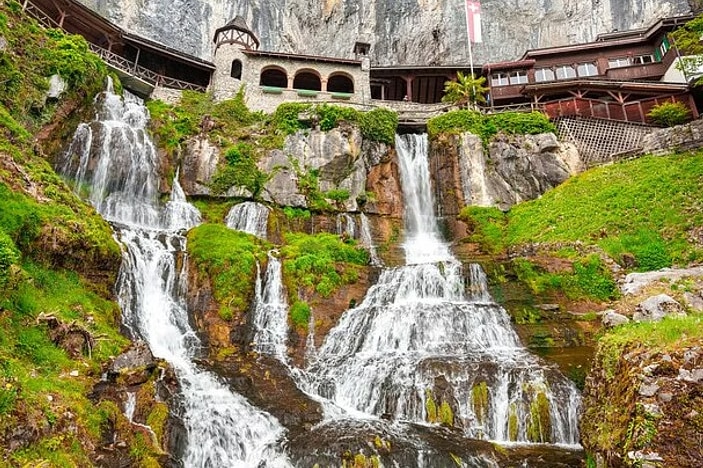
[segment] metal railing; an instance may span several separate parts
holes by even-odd
[[[146,82],[155,86],[160,86],[183,90],[188,90],[205,92],[207,87],[159,74],[149,69],[139,65],[129,60],[122,56],[92,43],[88,42],[90,50],[112,67],[123,72],[128,75],[136,77]],[[23,4],[24,11],[46,27],[63,29],[57,22],[30,1],[25,0]]]

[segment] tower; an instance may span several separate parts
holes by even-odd
[[[218,101],[234,97],[243,83],[254,83],[257,78],[247,67],[247,57],[244,50],[257,50],[260,44],[259,40],[254,33],[250,30],[242,16],[237,16],[232,20],[216,30],[214,38],[215,48],[213,56],[213,61],[216,68],[213,74],[211,87],[214,99]]]

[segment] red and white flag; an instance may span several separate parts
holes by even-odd
[[[465,0],[465,1],[467,32],[469,42],[476,43],[482,42],[481,25],[481,7],[479,1],[471,0]]]

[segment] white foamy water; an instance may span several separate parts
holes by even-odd
[[[232,229],[242,231],[256,236],[262,239],[267,239],[267,229],[269,210],[266,206],[255,202],[244,202],[233,206],[230,210],[226,217],[225,222],[228,227]]]
[[[527,442],[532,407],[542,393],[549,402],[550,430],[544,437],[554,443],[577,444],[580,397],[573,384],[554,368],[546,365],[522,347],[505,310],[493,301],[488,291],[485,275],[479,265],[469,265],[468,285],[461,264],[452,256],[437,227],[427,157],[427,135],[405,135],[396,139],[406,206],[406,266],[385,270],[359,306],[346,312],[337,326],[330,331],[307,370],[304,384],[307,390],[322,395],[352,415],[372,415],[419,422],[428,421],[428,396],[438,406],[444,401],[449,403],[467,436],[506,442],[511,441]],[[474,406],[474,392],[485,387],[488,397],[485,405]],[[443,388],[443,395],[432,394],[438,388]]]
[[[254,327],[255,331],[254,340],[256,352],[273,355],[283,362],[287,361],[286,345],[288,330],[288,306],[285,296],[282,281],[281,261],[274,255],[278,252],[273,251],[268,253],[268,264],[263,282],[259,271],[256,289],[256,300],[254,314]]]
[[[134,334],[146,340],[155,356],[167,360],[174,368],[181,384],[185,426],[188,440],[183,462],[186,467],[289,467],[281,446],[285,431],[273,417],[254,407],[243,397],[233,392],[214,375],[193,363],[202,345],[190,324],[185,302],[187,287],[186,239],[180,232],[199,224],[201,215],[186,199],[176,177],[174,181],[170,200],[163,206],[158,203],[158,161],[154,148],[145,131],[149,113],[139,99],[126,93],[124,102],[109,89],[98,103],[99,110],[95,121],[80,126],[62,167],[65,175],[73,178],[77,190],[89,190],[90,200],[102,215],[116,225],[116,236],[124,246],[123,261],[116,289],[125,324]]]

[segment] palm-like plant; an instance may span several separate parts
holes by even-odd
[[[486,103],[485,94],[489,89],[485,86],[486,78],[482,76],[476,77],[472,74],[464,74],[458,71],[456,80],[452,80],[445,82],[444,95],[441,102],[450,103],[462,107],[467,107],[469,104]]]

